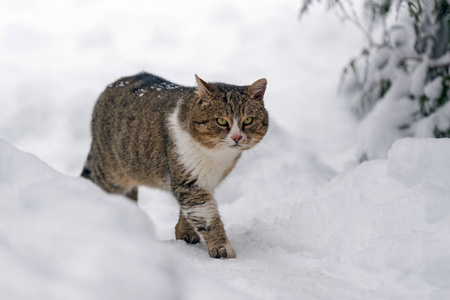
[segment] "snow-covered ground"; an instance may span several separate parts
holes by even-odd
[[[410,139],[397,141],[386,160],[375,160],[356,166],[353,161],[356,125],[336,91],[341,69],[351,55],[358,53],[361,37],[355,29],[341,24],[335,16],[317,7],[299,23],[297,18],[300,2],[291,0],[213,1],[52,1],[1,1],[0,17],[0,299],[381,299],[450,299],[450,140]],[[217,260],[209,258],[204,245],[190,245],[174,240],[174,226],[177,220],[177,205],[169,194],[149,189],[141,189],[139,208],[122,197],[106,195],[91,183],[78,177],[90,143],[89,124],[92,108],[99,93],[113,80],[143,70],[149,71],[181,84],[194,85],[194,72],[207,80],[246,84],[265,76],[269,82],[265,103],[271,115],[271,129],[260,146],[245,155],[231,175],[215,192],[229,237],[238,252],[237,260]]]

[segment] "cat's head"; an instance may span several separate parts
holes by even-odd
[[[195,140],[203,146],[210,149],[219,150],[231,149],[238,150],[247,150],[253,147],[263,138],[267,131],[268,127],[268,114],[264,106],[263,99],[267,83],[266,79],[260,79],[248,86],[238,86],[219,83],[207,83],[195,75],[198,86],[196,90],[197,97],[191,103],[187,113],[187,123],[188,131]]]

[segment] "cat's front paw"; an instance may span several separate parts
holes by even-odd
[[[200,242],[200,236],[193,230],[187,230],[180,232],[176,232],[176,239],[180,240],[184,240],[186,243],[191,244],[195,244]]]
[[[215,258],[234,258],[236,257],[236,253],[233,246],[230,244],[225,244],[227,245],[223,245],[215,247],[210,249],[209,252],[210,257]]]

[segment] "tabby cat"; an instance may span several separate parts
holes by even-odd
[[[172,193],[180,205],[179,221],[175,228],[176,238],[184,240],[188,243],[198,243],[202,238],[207,245],[211,258],[234,258],[236,253],[228,239],[218,212],[213,190],[231,171],[240,157],[242,152],[255,146],[266,134],[268,127],[268,113],[264,107],[263,98],[267,83],[266,79],[260,79],[249,86],[238,86],[221,83],[207,83],[195,75],[198,87],[185,87],[147,73],[141,73],[134,76],[122,78],[107,87],[100,96],[95,106],[91,123],[92,139],[91,148],[84,166],[81,176],[90,179],[108,193],[122,194],[137,202],[138,186],[143,185],[168,191]]]

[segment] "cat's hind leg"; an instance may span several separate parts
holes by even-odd
[[[132,200],[137,201],[138,191],[137,187],[133,187],[129,188],[117,184],[112,180],[113,176],[108,172],[108,168],[103,167],[101,163],[95,160],[93,156],[89,154],[84,166],[81,176],[92,181],[106,192],[114,194],[121,194]]]
[[[138,200],[138,187],[132,187],[132,188],[127,190],[124,194],[126,197],[132,200],[137,202]]]
[[[184,240],[187,243],[191,244],[195,244],[200,242],[200,238],[199,234],[195,231],[194,227],[190,224],[180,210],[179,219],[179,220],[175,228],[176,239],[180,240]]]

